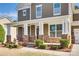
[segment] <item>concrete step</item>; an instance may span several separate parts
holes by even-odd
[[[27,45],[27,47],[34,47],[34,43],[29,42]]]

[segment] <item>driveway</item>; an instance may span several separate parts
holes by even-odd
[[[79,44],[74,44],[71,52],[71,56],[79,56]]]

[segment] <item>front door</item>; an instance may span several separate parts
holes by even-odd
[[[75,41],[76,44],[79,44],[79,29],[74,29],[74,33]]]

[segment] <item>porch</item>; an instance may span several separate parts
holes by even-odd
[[[41,39],[48,43],[50,43],[55,42],[53,43],[58,42],[59,42],[58,38],[72,39],[71,38],[71,23],[68,22],[70,22],[70,18],[67,17],[69,16],[62,16],[58,17],[53,17],[36,20],[33,20],[21,21],[13,23],[12,22],[12,26],[14,26],[18,29],[16,30],[17,36],[17,38],[16,38],[18,41],[26,43],[26,42],[30,43],[28,42],[34,42],[35,39]],[[10,38],[8,38],[12,36],[7,37],[10,41]],[[10,34],[8,31],[9,35],[10,35]],[[9,27],[8,29],[10,29]]]
[[[49,37],[48,30],[48,23],[47,25],[46,23],[41,25],[37,24],[28,24],[27,27],[27,35],[24,35],[25,32],[26,34],[26,29],[23,29],[26,27],[22,26],[19,26],[18,29],[18,33],[17,36],[18,34],[17,39],[20,41],[24,41],[22,40],[26,38],[23,37],[27,36],[28,43],[29,42],[34,42],[35,39],[42,39],[46,41]],[[25,31],[24,32],[24,30],[25,30]]]

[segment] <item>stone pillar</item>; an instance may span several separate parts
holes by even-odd
[[[24,24],[24,31],[23,38],[23,42],[24,44],[22,45],[26,45],[28,41],[28,24]]]
[[[7,35],[7,41],[5,42],[10,43],[11,41],[11,26],[9,24],[6,26],[7,28],[6,27],[7,33],[6,37]]]
[[[44,39],[44,34],[43,23],[41,22],[39,22],[39,39]]]

